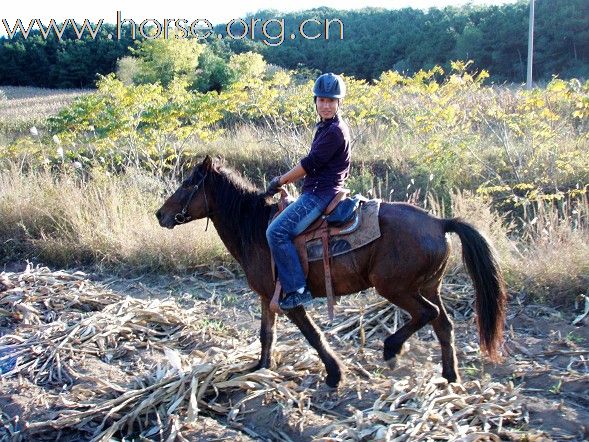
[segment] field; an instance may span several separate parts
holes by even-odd
[[[43,130],[48,116],[56,114],[61,108],[70,103],[75,98],[90,92],[87,90],[73,90],[69,89],[61,90],[48,89],[28,87],[20,87],[8,86],[0,88],[0,131],[5,137],[10,134],[13,135],[20,132],[28,131],[33,127]],[[5,138],[1,140],[3,144],[9,141]]]
[[[484,362],[473,339],[472,288],[465,282],[446,285],[444,298],[455,322],[462,383],[449,385],[440,376],[439,346],[428,326],[408,341],[410,348],[393,371],[382,362],[382,339],[404,321],[403,315],[373,294],[364,293],[341,299],[334,323],[328,323],[325,305],[320,303],[312,313],[347,366],[346,382],[336,391],[324,387],[322,363],[290,322],[283,319],[278,323],[278,340],[273,369],[251,372],[259,352],[258,327],[260,313],[257,298],[240,279],[221,269],[213,275],[181,278],[174,277],[92,280],[91,275],[30,267],[26,270],[6,273],[2,282],[9,288],[1,294],[3,361],[2,440],[109,440],[113,434],[134,434],[157,440],[347,440],[582,440],[588,437],[586,424],[589,420],[587,360],[588,318],[573,326],[574,315],[531,303],[519,296],[510,304],[504,362],[493,366]]]
[[[250,84],[241,92],[241,109],[218,103],[233,96],[183,96],[178,89],[125,88],[108,78],[94,95],[84,91],[26,98],[31,92],[5,88],[0,159],[0,251],[4,272],[0,277],[0,440],[296,440],[583,440],[589,438],[589,318],[589,218],[586,113],[581,83],[556,82],[530,95],[506,88],[484,87],[463,72],[440,85],[430,78],[397,79],[374,86],[353,82],[347,112],[355,133],[351,190],[389,200],[408,201],[441,216],[462,216],[482,230],[499,251],[510,294],[503,363],[491,364],[482,359],[474,334],[473,289],[462,265],[456,238],[443,296],[455,324],[462,384],[448,385],[440,376],[440,349],[429,325],[409,340],[410,348],[393,371],[382,362],[382,339],[406,321],[405,313],[385,304],[372,291],[343,298],[331,324],[321,301],[311,314],[347,367],[347,381],[335,392],[324,386],[322,364],[294,326],[281,318],[272,370],[250,371],[258,355],[259,302],[213,228],[205,232],[203,219],[168,232],[157,225],[154,213],[192,164],[205,153],[224,155],[226,161],[262,189],[268,177],[287,168],[307,147],[312,134],[307,109],[288,116],[278,108],[275,87],[293,100],[288,107],[300,108],[298,86]],[[392,91],[372,115],[362,97]],[[169,96],[176,96],[184,108],[170,109]],[[195,99],[211,120],[194,111]],[[184,111],[197,116],[187,127]],[[228,113],[212,118],[222,105]]]

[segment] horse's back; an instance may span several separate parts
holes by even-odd
[[[432,215],[420,208],[407,203],[397,202],[391,203],[381,203],[379,213],[379,218],[381,230],[391,230],[398,233],[405,232],[409,235],[417,237],[429,236],[444,237],[444,225],[443,220]]]

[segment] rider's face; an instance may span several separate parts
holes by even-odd
[[[316,101],[316,105],[317,111],[322,120],[325,120],[333,118],[337,112],[339,103],[339,99],[334,98],[322,97],[317,97]]]

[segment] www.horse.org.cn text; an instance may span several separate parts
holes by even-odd
[[[124,18],[121,11],[117,11],[116,18],[115,32],[107,34],[107,38],[120,40],[125,32],[130,27],[131,39],[182,38],[193,38],[199,40],[214,38],[220,39],[227,38],[237,40],[247,39],[260,41],[269,46],[277,46],[283,43],[286,37],[292,40],[299,38],[307,40],[321,39],[326,40],[335,39],[344,40],[344,24],[340,19],[336,18],[319,19],[315,18],[308,18],[297,24],[293,24],[293,29],[287,30],[287,24],[284,18],[275,18],[263,19],[254,17],[246,19],[238,18],[229,20],[224,26],[215,26],[208,20],[203,18],[191,19],[167,18],[160,20],[153,18],[147,18],[140,20],[129,18]],[[15,20],[14,25],[10,24],[7,19],[3,18],[2,23],[7,36],[10,40],[20,33],[26,40],[34,29],[38,29],[42,37],[46,39],[53,34],[61,41],[68,26],[73,31],[75,38],[80,39],[87,35],[94,39],[101,35],[100,31],[104,23],[104,18],[94,24],[87,19],[80,24],[71,18],[58,22],[54,19],[44,20],[37,18],[31,19],[26,25],[20,18]],[[223,33],[218,31],[222,28]]]

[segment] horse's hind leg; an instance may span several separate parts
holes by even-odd
[[[384,344],[384,359],[392,369],[396,364],[396,358],[401,352],[403,345],[410,336],[437,317],[439,312],[438,307],[426,299],[418,293],[403,295],[388,295],[377,287],[377,291],[387,299],[407,312],[412,318],[393,334],[385,339]]]
[[[344,372],[342,364],[334,353],[325,339],[324,335],[311,318],[310,319],[303,307],[299,307],[285,313],[289,319],[297,326],[313,348],[315,348],[320,358],[323,362],[327,371],[326,384],[331,387],[337,387],[341,380]]]
[[[440,296],[441,281],[434,286],[422,289],[422,293],[427,299],[435,304],[438,308],[440,313],[431,323],[441,346],[442,360],[442,376],[450,382],[461,382],[458,373],[457,360],[455,350],[455,342],[453,328],[453,324],[447,313]]]

